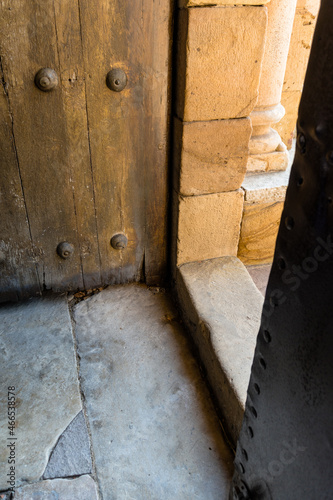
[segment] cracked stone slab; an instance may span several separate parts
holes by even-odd
[[[242,422],[256,340],[260,325],[263,297],[253,282],[245,266],[235,257],[223,257],[210,260],[185,264],[179,268],[177,278],[177,292],[186,323],[191,331],[212,388],[216,396],[229,433],[236,444],[240,428]]]
[[[42,298],[35,298],[18,304],[2,305],[0,309],[0,350],[1,354],[0,379],[0,489],[7,490],[9,486],[7,483],[9,443],[15,438],[15,475],[16,487],[24,483],[38,480],[44,472],[49,456],[59,437],[82,408],[79,389],[71,323],[66,297],[62,296],[48,295]],[[16,425],[13,436],[9,435],[7,412],[7,388],[11,386],[15,387],[16,409]]]
[[[191,354],[187,339],[165,294],[152,292],[142,285],[111,286],[89,299],[76,305],[74,309],[75,327],[80,363],[80,374],[95,457],[96,472],[103,500],[124,499],[146,500],[151,499],[176,500],[192,499],[205,500],[220,500],[228,497],[229,481],[232,456],[222,437],[219,422],[195,361]]]
[[[85,500],[98,500],[97,489],[94,481],[89,475],[84,475],[75,479],[59,479],[47,480],[21,487],[16,490],[14,496],[14,500]]]
[[[77,476],[85,474],[90,474],[92,471],[92,463],[90,451],[90,444],[88,432],[83,412],[81,410],[60,437],[51,455],[42,479]]]

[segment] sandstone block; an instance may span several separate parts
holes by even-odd
[[[298,0],[297,4],[297,8],[301,9],[302,8],[307,10],[307,11],[315,16],[317,16],[320,4],[320,0]]]
[[[238,190],[233,192],[219,193],[199,196],[185,197],[180,197],[179,202],[177,251],[177,265],[189,262],[200,260],[210,259],[223,256],[236,256],[238,244],[243,205],[243,201],[244,195],[242,190]]]
[[[176,154],[174,171],[175,177],[174,188],[184,196],[237,190],[241,185],[245,175],[248,152],[248,144],[251,134],[251,121],[247,118],[235,120],[216,120],[208,122],[198,122],[184,123],[175,118],[175,150]]]
[[[267,19],[266,7],[250,7],[204,7],[197,9],[182,9],[179,14],[178,38],[177,83],[176,110],[178,117],[186,121],[201,121],[217,119],[239,118],[248,116],[256,104],[257,99],[261,64],[264,48]]]
[[[286,170],[288,166],[289,158],[287,151],[277,151],[269,153],[257,155],[249,155],[247,163],[247,171],[250,172],[281,171]]]
[[[255,203],[251,204],[245,203],[238,251],[238,258],[246,265],[252,265],[263,264],[272,262],[275,248],[275,244],[283,207],[283,201],[269,203]]]
[[[248,203],[272,203],[282,201],[284,201],[289,179],[292,160],[293,150],[289,152],[290,163],[286,171],[281,171],[269,172],[258,174],[251,174],[246,176],[242,185],[245,192],[245,201]]]
[[[320,0],[298,0],[291,38],[286,69],[281,102],[286,110],[286,115],[273,127],[280,135],[287,148],[291,149],[298,112],[298,108],[310,51],[315,25],[320,3]]]
[[[286,145],[289,150],[292,146],[292,142],[295,134],[295,130],[297,119],[298,113],[298,109],[301,96],[301,90],[297,91],[283,91],[281,101],[286,111],[285,116],[274,127],[280,135],[283,141]]]
[[[313,3],[318,5],[311,5],[309,6],[303,1],[298,1],[295,15],[288,56],[283,88],[284,91],[301,91],[303,87],[304,79],[308,61],[314,31],[316,22],[316,18],[319,7],[319,0]]]

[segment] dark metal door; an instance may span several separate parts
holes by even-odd
[[[297,130],[297,147],[279,230],[273,264],[266,295],[248,391],[245,414],[236,454],[234,479],[230,499],[315,500],[333,499],[332,477],[333,473],[333,224],[333,6],[332,0],[323,0],[317,23],[299,111]]]

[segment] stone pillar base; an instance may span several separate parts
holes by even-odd
[[[282,151],[273,152],[265,154],[254,155],[248,156],[247,167],[247,172],[255,172],[278,171],[283,171],[287,169],[289,160],[289,156],[286,148]]]

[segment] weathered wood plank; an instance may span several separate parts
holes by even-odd
[[[28,295],[33,295],[40,292],[40,288],[36,268],[34,250],[32,244],[23,193],[21,184],[19,167],[16,154],[14,138],[12,132],[12,119],[6,80],[2,70],[2,65],[0,60],[0,77],[2,81],[0,92],[0,215],[0,302],[8,300],[14,300],[22,298]]]
[[[83,279],[83,286],[87,289],[101,284],[100,260],[95,207],[94,179],[91,164],[86,107],[85,80],[83,64],[81,29],[78,4],[70,0],[54,0],[57,43],[63,100],[63,108],[66,124],[68,147],[68,163],[70,168],[74,207],[75,211]]]
[[[128,9],[124,3],[112,0],[80,0],[85,66],[87,74],[87,105],[92,162],[95,182],[96,208],[103,280],[107,283],[125,282],[140,278],[140,269],[144,253],[144,239],[142,233],[144,226],[144,200],[142,195],[144,182],[143,167],[141,163],[143,146],[140,142],[142,135],[141,129],[144,116],[142,93],[143,89],[140,80],[140,69],[134,66],[130,56]],[[113,66],[121,67],[127,75],[128,83],[123,92],[113,92],[106,85],[106,75]],[[110,238],[117,233],[124,233],[128,239],[128,247],[123,250],[115,250],[110,245]],[[140,23],[141,11],[138,16],[138,1],[131,4],[133,11],[129,14],[136,17],[136,22]]]
[[[8,88],[8,103],[11,108],[15,146],[12,158],[4,161],[13,165],[15,181],[26,211],[10,214],[9,221],[22,220],[32,244],[28,259],[20,270],[21,256],[12,269],[12,286],[17,288],[15,274],[42,286],[56,290],[87,288],[100,284],[123,282],[142,279],[144,271],[147,283],[159,282],[166,265],[167,142],[168,84],[170,5],[169,0],[133,2],[116,0],[43,0],[0,0],[0,39],[3,67]],[[34,84],[34,75],[41,67],[52,67],[59,76],[59,87],[48,93],[40,91]],[[128,76],[127,88],[120,93],[110,91],[105,84],[106,73],[114,66],[122,67]],[[70,259],[62,260],[55,251],[60,241],[70,241],[76,250]],[[113,249],[110,244],[111,236],[120,232],[128,236],[128,247],[121,251]],[[4,118],[0,127],[10,127]],[[5,187],[9,181],[8,176],[3,182]]]
[[[122,282],[140,278],[145,254],[145,273],[157,279],[165,265],[166,205],[166,149],[167,127],[166,113],[167,103],[168,53],[169,37],[165,39],[169,25],[169,0],[154,2],[146,0],[142,2],[124,2],[120,0],[80,0],[84,55],[87,77],[87,103],[90,139],[95,184],[97,217],[103,276],[105,282]],[[125,72],[129,81],[123,92],[111,92],[104,83],[107,73],[112,67],[121,67]],[[121,251],[113,250],[109,244],[112,234],[124,232],[129,240],[128,247]],[[161,36],[154,37],[161,29]],[[162,49],[160,44],[163,37]]]
[[[3,0],[1,6],[1,39],[4,63],[10,91],[10,97],[14,120],[14,132],[21,173],[22,182],[34,246],[38,249],[39,259],[37,264],[39,277],[45,288],[56,290],[83,288],[85,284],[83,274],[96,273],[96,254],[98,274],[95,282],[100,282],[97,241],[93,203],[93,192],[90,166],[82,69],[80,65],[81,49],[78,9],[75,3],[67,1],[61,3],[61,13],[59,2],[28,0],[18,0],[14,2]],[[59,87],[51,92],[41,92],[34,84],[34,75],[41,67],[52,67],[59,76]],[[70,259],[64,261],[56,253],[57,244],[62,241],[68,241],[74,245],[75,251]],[[87,249],[82,258],[80,251],[82,247]],[[66,30],[63,25],[70,20]]]
[[[146,52],[145,66],[146,64],[145,85],[146,133],[145,143],[150,145],[145,149],[146,155],[145,161],[146,171],[145,182],[146,220],[145,261],[145,279],[148,284],[160,283],[165,277],[167,265],[168,247],[167,235],[168,215],[167,211],[168,206],[168,179],[169,125],[171,94],[171,45],[172,35],[171,2],[167,0],[158,0],[154,2],[145,0],[145,11],[151,14],[144,17],[144,22],[143,32],[149,48]]]

